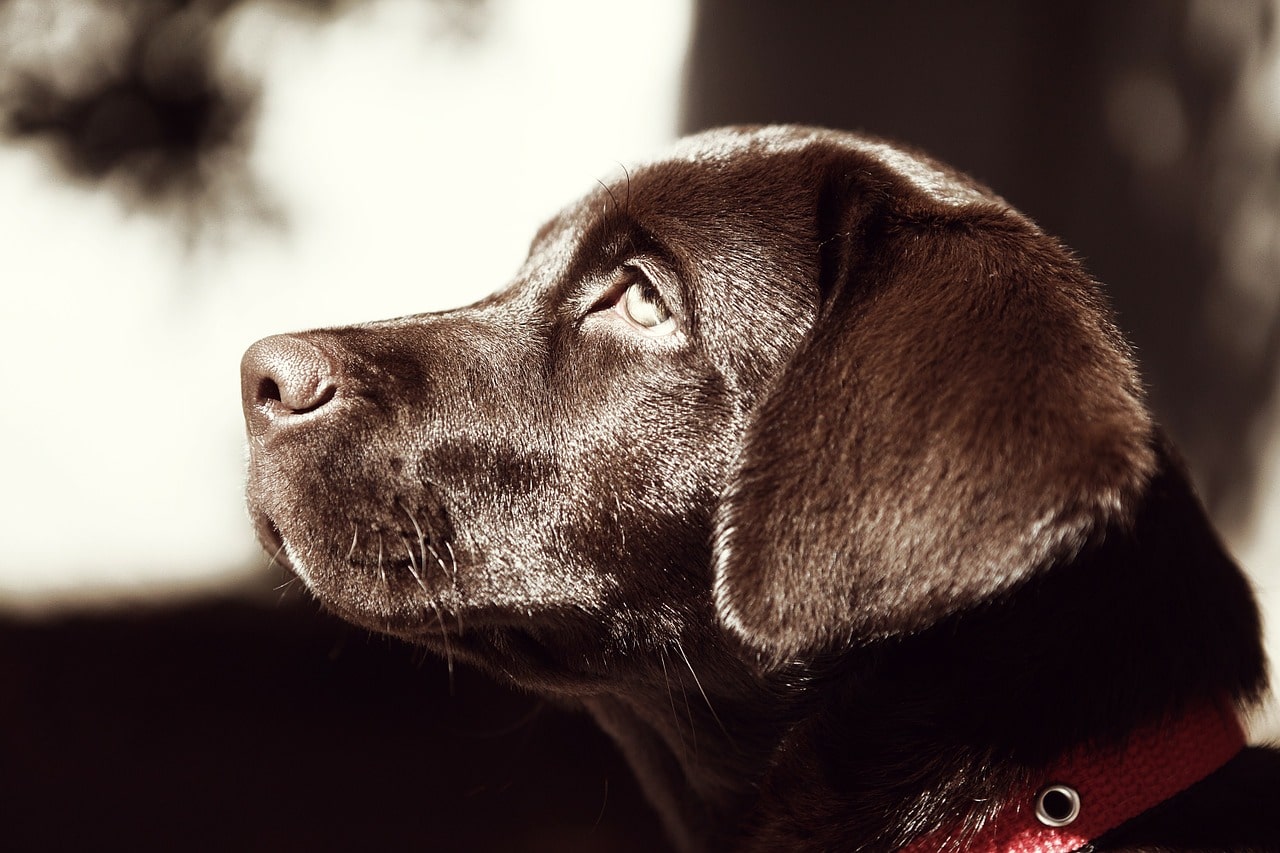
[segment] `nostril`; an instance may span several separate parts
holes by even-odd
[[[261,435],[275,425],[322,408],[334,399],[338,392],[337,368],[326,352],[303,336],[281,335],[260,340],[247,350],[241,364],[242,397],[246,420],[252,434]]]
[[[256,395],[258,400],[264,400],[282,401],[279,387],[275,381],[269,377],[264,377],[260,383]]]

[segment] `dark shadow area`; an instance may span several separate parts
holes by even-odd
[[[1279,149],[1274,140],[1255,140],[1236,100],[1262,49],[1274,41],[1274,22],[1263,4],[1200,4],[1159,0],[1090,0],[1062,5],[989,0],[960,4],[919,0],[890,3],[738,3],[731,0],[699,0],[681,128],[687,132],[728,123],[798,122],[861,130],[923,149],[979,178],[1077,251],[1106,287],[1143,366],[1155,410],[1184,450],[1212,512],[1230,531],[1243,528],[1256,495],[1258,456],[1270,431],[1264,419],[1280,366],[1280,313],[1273,303],[1238,298],[1240,289],[1277,287],[1279,265],[1244,273],[1258,282],[1232,280],[1232,217],[1259,187],[1269,209],[1276,209]]]
[[[502,688],[472,670],[458,668],[451,693],[445,664],[414,649],[346,626],[301,601],[273,608],[230,602],[140,613],[130,618],[84,617],[46,623],[0,623],[0,845],[9,850],[197,850],[651,851],[663,849],[658,825],[619,755],[589,720]]]

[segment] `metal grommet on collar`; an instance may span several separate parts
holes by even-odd
[[[1063,827],[1071,824],[1079,817],[1081,810],[1081,799],[1079,793],[1072,787],[1061,784],[1052,784],[1040,790],[1035,799],[1035,815],[1038,821],[1047,827]]]

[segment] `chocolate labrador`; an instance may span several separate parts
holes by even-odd
[[[769,127],[710,131],[589,194],[543,225],[511,286],[457,311],[267,338],[248,349],[241,369],[250,448],[248,499],[261,541],[332,611],[590,712],[623,749],[676,845],[686,850],[1280,850],[1280,753],[1245,746],[1238,717],[1264,693],[1265,666],[1252,590],[1212,530],[1175,453],[1152,420],[1133,360],[1095,284],[1062,245],[985,188],[933,160],[867,137],[807,128]]]

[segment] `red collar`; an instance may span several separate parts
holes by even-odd
[[[1070,853],[1193,785],[1227,763],[1245,746],[1245,736],[1238,717],[1227,703],[1204,706],[1176,718],[1135,731],[1122,746],[1106,750],[1079,749],[1046,770],[1042,786],[1010,800],[994,818],[962,845],[946,831],[911,843],[903,853],[935,853],[939,850],[961,849],[968,853]]]

